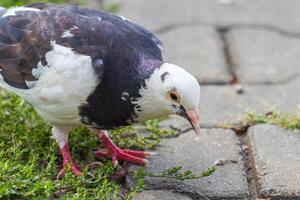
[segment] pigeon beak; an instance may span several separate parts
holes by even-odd
[[[193,110],[188,110],[187,112],[183,106],[180,106],[180,110],[179,115],[187,119],[190,123],[196,134],[197,135],[201,134],[200,133],[200,122],[199,111],[195,109]]]

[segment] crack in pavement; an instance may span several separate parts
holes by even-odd
[[[290,83],[294,81],[300,77],[300,73],[297,73],[289,77],[287,77],[284,79],[276,81],[268,81],[252,82],[248,82],[242,83],[243,85],[248,86],[270,86],[285,85]]]
[[[259,30],[263,30],[267,32],[271,32],[276,33],[284,37],[295,39],[300,39],[300,32],[290,32],[275,26],[263,24],[232,24],[225,27],[232,29],[244,29]]]
[[[251,149],[249,139],[247,133],[249,126],[246,131],[245,129],[244,135],[239,137],[239,141],[240,153],[242,157],[242,160],[244,164],[244,170],[246,175],[248,187],[249,192],[250,192],[249,196],[249,200],[258,198],[258,184],[257,179],[254,162],[254,156]]]
[[[226,24],[222,25],[222,24],[206,22],[202,21],[189,21],[191,22],[186,22],[171,24],[154,30],[154,32],[160,34],[164,34],[173,30],[176,29],[183,27],[193,26],[193,25],[205,27],[213,27],[221,29],[249,29],[264,30],[268,32],[272,32],[276,33],[285,37],[291,38],[300,39],[300,32],[292,32],[288,31],[276,26],[264,24],[260,24],[242,23],[238,23]]]
[[[236,63],[233,58],[234,58],[232,52],[231,53],[230,43],[227,37],[228,33],[231,29],[226,27],[217,27],[216,30],[218,34],[220,43],[221,43],[223,54],[223,58],[225,62],[225,65],[227,69],[227,71],[230,77],[230,84],[235,84],[239,83],[238,77],[236,73],[236,69],[237,67]]]

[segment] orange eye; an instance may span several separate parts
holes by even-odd
[[[170,91],[168,94],[168,98],[175,102],[179,103],[180,102],[180,98],[176,91]]]

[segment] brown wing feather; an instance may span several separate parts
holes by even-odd
[[[34,12],[21,12],[14,16],[2,17],[0,15],[0,64],[1,74],[5,82],[11,86],[23,89],[28,89],[25,81],[33,81],[37,79],[31,73],[33,68],[36,67],[40,59],[37,51],[39,51],[33,43],[32,41],[37,40],[35,35],[30,34],[30,40],[29,38],[29,33],[37,31],[38,32],[40,30],[28,30],[29,25],[38,20],[38,14]]]
[[[61,37],[63,32],[72,28],[75,24],[79,24],[85,26],[93,27],[95,25],[90,25],[90,20],[86,17],[80,14],[77,15],[68,9],[73,9],[78,10],[78,7],[59,6],[41,3],[27,6],[45,11],[37,12],[28,11],[24,12],[19,12],[15,15],[2,18],[0,17],[0,64],[1,74],[6,82],[11,86],[24,89],[29,89],[25,81],[33,81],[37,79],[32,75],[32,69],[36,67],[40,61],[43,66],[47,65],[45,55],[51,48],[50,41],[53,40],[67,47],[72,48],[79,53],[92,55],[94,54],[98,54],[104,50],[100,49],[98,44],[96,48],[89,48],[92,43],[93,46],[95,42],[88,38],[96,38],[89,36],[90,33],[87,28],[83,28],[81,32],[78,31],[78,36],[71,39]]]

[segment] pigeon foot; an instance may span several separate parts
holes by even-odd
[[[76,175],[77,176],[81,176],[82,174],[83,173],[79,170],[78,166],[73,163],[67,144],[65,144],[61,150],[61,154],[63,158],[63,167],[60,171],[57,176],[57,180],[58,179],[62,178],[65,174],[68,168],[69,165],[71,168],[72,173]]]
[[[72,173],[76,175],[77,176],[81,176],[82,174],[82,173],[79,169],[77,165],[70,163],[65,163],[67,164],[63,164],[63,168],[60,171],[57,176],[57,179],[59,179],[63,177],[67,171],[69,165],[71,168]]]
[[[115,168],[118,164],[118,160],[122,160],[127,161],[134,164],[141,165],[147,165],[149,164],[148,160],[143,158],[149,157],[153,153],[142,151],[137,151],[125,149],[121,149],[115,144],[113,142],[109,137],[106,131],[101,130],[99,133],[99,137],[102,141],[106,148],[95,152],[96,157],[101,158],[111,157],[113,165]]]

